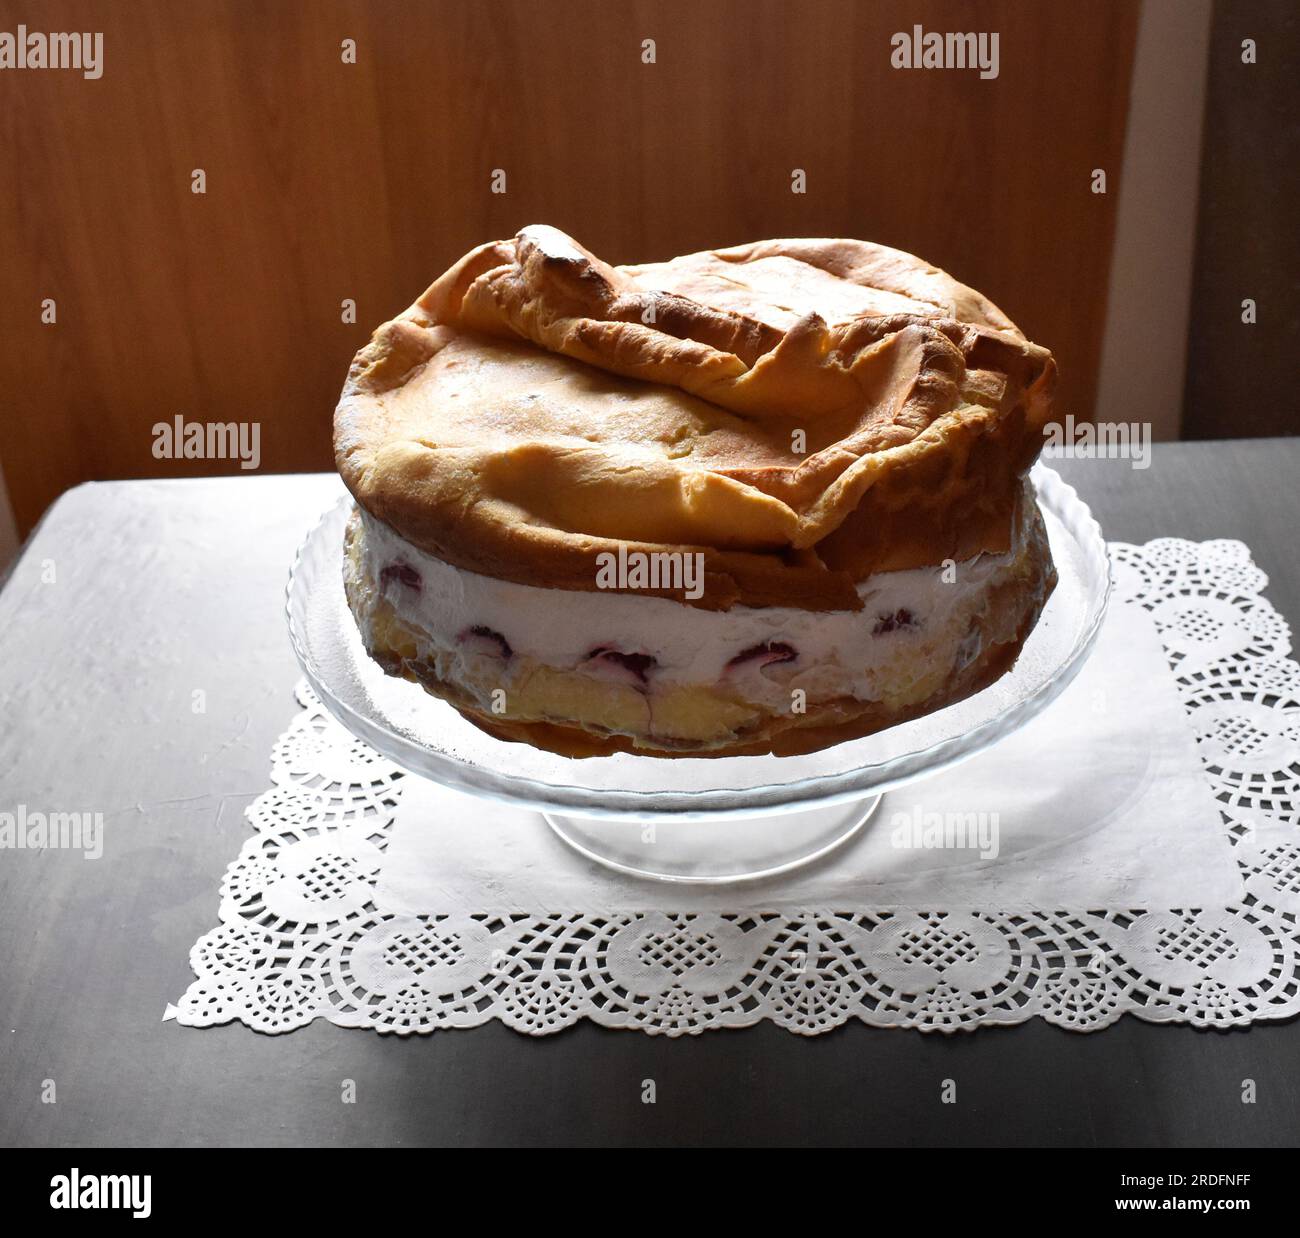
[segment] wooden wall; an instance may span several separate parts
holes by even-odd
[[[1300,93],[1296,80],[1300,59],[1300,7],[1292,0],[1215,0],[1200,185],[1199,222],[1192,291],[1183,428],[1185,438],[1217,439],[1300,434],[1300,407],[1294,376],[1300,343]],[[1255,40],[1258,60],[1252,66],[1242,63],[1242,40],[1249,38]],[[1242,322],[1242,300],[1256,301],[1256,322]]]
[[[430,3],[218,0],[191,3],[0,0],[0,29],[103,30],[104,74],[95,82],[70,72],[0,72],[0,339],[3,352],[0,452],[21,531],[64,489],[85,479],[232,471],[233,463],[154,460],[151,425],[172,418],[261,421],[264,471],[329,468],[329,416],[349,358],[375,325],[404,307],[451,261],[473,245],[536,221],[556,223],[607,259],[630,262],[773,235],[853,235],[919,252],[988,294],[1061,360],[1063,407],[1085,417],[1092,409],[1137,6],[1127,0],[1092,0],[1088,5],[834,0],[450,0]],[[889,67],[890,35],[916,22],[931,30],[998,31],[1001,75],[985,82],[973,71],[900,71]],[[1090,193],[1091,169],[1108,170],[1109,194]],[[357,325],[339,321],[344,297],[358,302]],[[57,324],[40,323],[42,299],[57,301]],[[357,40],[358,64],[341,63],[343,39]],[[791,193],[791,169],[806,170],[807,194]],[[494,168],[506,170],[508,193],[489,192]],[[190,192],[194,168],[206,171],[206,195]],[[656,39],[656,64],[641,63],[644,38]]]

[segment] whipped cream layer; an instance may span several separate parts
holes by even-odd
[[[863,701],[923,699],[947,677],[979,656],[987,635],[980,626],[990,592],[1017,573],[1023,529],[1007,554],[978,556],[952,565],[875,574],[858,585],[861,611],[816,611],[779,607],[706,610],[658,597],[619,592],[548,589],[491,578],[454,567],[414,547],[385,524],[361,510],[360,559],[354,579],[366,601],[354,608],[365,635],[368,605],[383,599],[415,638],[420,658],[436,658],[442,671],[472,691],[483,682],[484,659],[498,644],[513,665],[532,663],[582,672],[601,649],[648,659],[644,678],[649,691],[677,686],[725,684],[736,697],[780,708],[793,688],[804,688],[811,700],[851,696]],[[754,655],[764,649],[781,651],[779,659]]]

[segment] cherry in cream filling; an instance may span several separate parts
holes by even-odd
[[[398,583],[417,592],[422,589],[422,579],[420,573],[410,565],[404,562],[395,562],[387,565],[381,569],[379,576],[381,587],[385,587],[394,582]]]
[[[639,688],[646,688],[649,683],[649,676],[657,664],[657,659],[643,652],[629,653],[623,652],[612,646],[597,646],[587,656],[582,665],[582,669],[596,672],[598,676],[614,682],[627,683]]]
[[[513,657],[514,651],[507,639],[500,633],[484,625],[473,625],[460,632],[457,638],[458,643],[468,652],[495,657],[508,661]]]

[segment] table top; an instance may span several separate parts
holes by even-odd
[[[1079,1036],[1041,1022],[950,1036],[849,1025],[809,1040],[768,1024],[674,1040],[583,1024],[533,1040],[496,1024],[405,1039],[317,1023],[282,1037],[257,1035],[238,1024],[196,1031],[162,1019],[166,1006],[190,984],[189,946],[216,923],[219,880],[249,831],[241,811],[269,786],[270,747],[293,715],[297,671],[282,620],[283,585],[295,545],[338,490],[332,476],[95,483],[64,494],[33,535],[0,594],[0,809],[104,812],[104,856],[91,862],[75,852],[0,850],[0,1143],[11,1145],[732,1144],[1294,1146],[1300,1128],[1300,1026],[1295,1022],[1221,1033],[1123,1020],[1101,1033]],[[1110,539],[1140,542],[1158,536],[1242,538],[1271,580],[1266,594],[1286,617],[1300,616],[1296,490],[1300,440],[1158,445],[1147,471],[1120,460],[1062,461],[1055,465],[1091,505]],[[962,1104],[941,1104],[943,1080],[957,1080]],[[1258,1103],[1241,1104],[1242,1080],[1256,1080]],[[356,1104],[340,1103],[345,1079],[355,1080]],[[645,1079],[656,1081],[656,1104],[641,1103]],[[57,1104],[41,1102],[46,1079],[55,1080]],[[206,713],[193,712],[194,692],[206,693]]]

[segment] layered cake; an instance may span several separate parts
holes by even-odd
[[[944,706],[983,688],[1011,667],[1056,581],[1029,473],[1051,417],[1055,362],[984,297],[918,258],[883,246],[846,239],[771,240],[638,266],[610,266],[555,228],[536,226],[469,252],[355,356],[335,418],[336,462],[356,503],[343,548],[345,592],[368,652],[386,670],[419,683],[490,733],[578,757],[626,751],[666,757],[805,752],[864,735]]]

